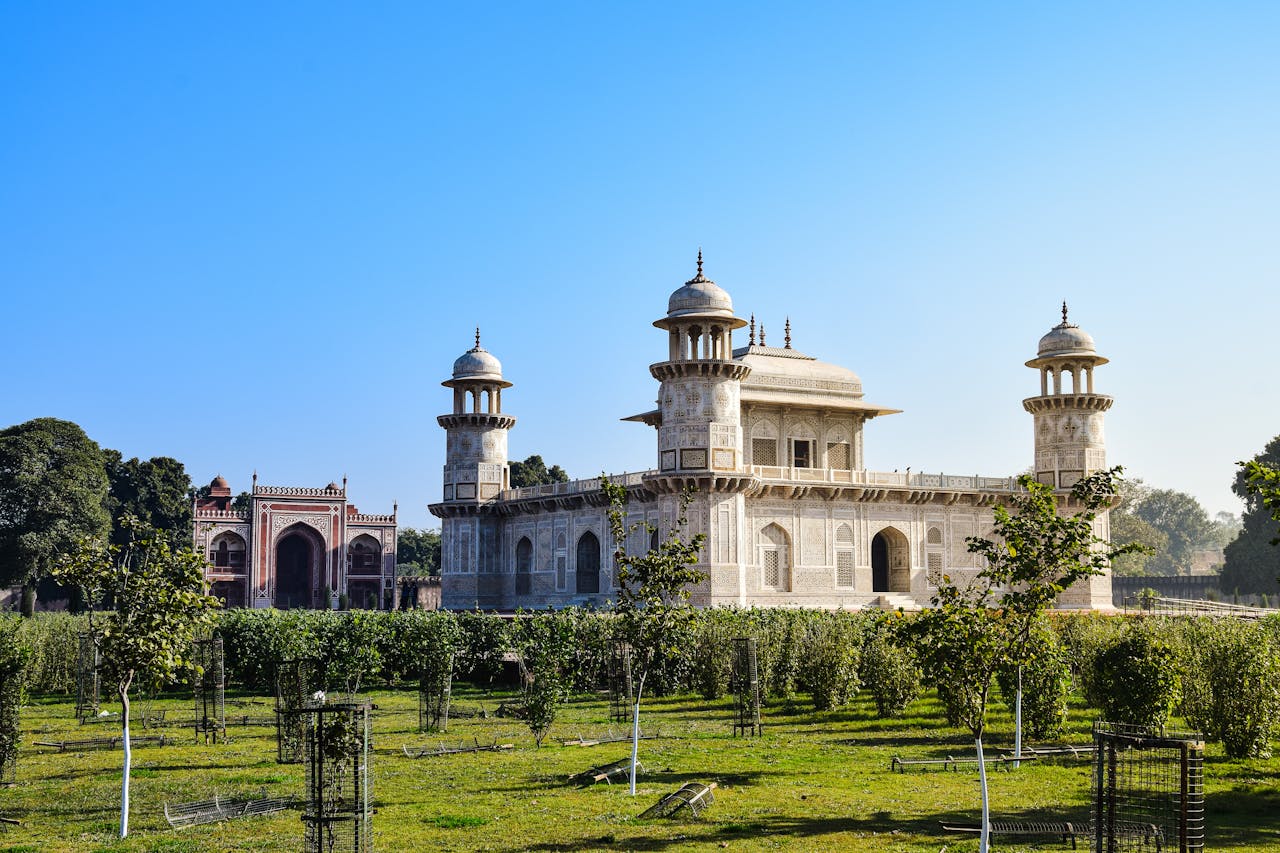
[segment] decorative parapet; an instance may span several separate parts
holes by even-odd
[[[573,480],[566,482],[508,489],[500,493],[499,500],[519,500],[531,498],[576,495],[600,491],[601,485],[601,477]],[[644,485],[643,479],[646,475],[657,474],[655,470],[642,472],[606,475],[610,482],[627,487],[639,487]]]
[[[290,487],[260,486],[255,484],[253,488],[253,495],[292,497],[293,496],[337,498],[345,497],[345,490],[341,488],[332,489],[325,488]]]
[[[195,509],[195,518],[199,520],[232,520],[247,521],[250,516],[249,511],[205,509]]]
[[[396,523],[396,519],[395,515],[357,513],[352,515],[348,516],[348,523],[381,524],[392,524]]]

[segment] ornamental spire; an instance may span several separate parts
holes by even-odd
[[[1062,319],[1063,326],[1068,326],[1068,307],[1065,299],[1062,304]]]
[[[750,316],[749,331],[749,345],[754,346],[756,342],[756,324],[754,314],[753,312]]]
[[[478,325],[475,329],[475,349],[481,349],[480,336],[480,328]]]
[[[759,329],[760,333],[759,340],[762,347],[766,346],[765,332],[765,328],[762,322]]]
[[[784,329],[784,337],[785,349],[791,349],[791,326],[789,316],[787,316]]]

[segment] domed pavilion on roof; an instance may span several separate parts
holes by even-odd
[[[788,319],[782,347],[767,345],[764,327],[736,316],[730,294],[705,276],[700,251],[695,276],[670,294],[666,314],[652,324],[667,333],[667,358],[648,367],[658,384],[658,407],[623,419],[656,428],[655,468],[610,478],[627,487],[629,520],[654,526],[649,542],[633,535],[627,546],[647,548],[666,535],[678,516],[681,494],[693,488],[688,532],[707,535],[701,568],[708,577],[691,595],[698,605],[915,608],[930,600],[943,573],[959,580],[980,570],[965,540],[990,531],[993,506],[1019,488],[1015,478],[869,471],[864,464],[863,429],[868,420],[899,411],[866,400],[859,375],[794,349]],[[506,438],[516,419],[502,410],[502,391],[510,388],[498,359],[481,347],[477,329],[475,346],[458,358],[445,385],[453,391],[453,411],[438,418],[448,437],[442,496],[429,510],[442,520],[442,604],[449,609],[508,609],[605,604],[617,593],[605,501],[598,478],[511,489]],[[1033,417],[1036,441],[1034,476],[1062,491],[1106,464],[1102,422],[1112,398],[1094,393],[1093,367],[1105,364],[1088,333],[1067,322],[1065,303],[1062,322],[1041,339],[1036,357],[1026,363],[1041,373],[1040,394],[1022,401]],[[1078,584],[1058,599],[1063,608],[1110,608],[1111,578],[1102,575]],[[734,347],[732,333],[749,326],[746,346]],[[1098,536],[1110,535],[1105,514],[1095,522]]]

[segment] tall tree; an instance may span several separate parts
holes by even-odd
[[[1227,545],[1220,584],[1224,592],[1265,593],[1272,596],[1280,591],[1280,549],[1272,545],[1278,534],[1277,515],[1280,510],[1280,494],[1277,490],[1280,476],[1280,441],[1277,435],[1253,460],[1241,463],[1233,485],[1233,491],[1244,500],[1245,506],[1242,516],[1243,526],[1239,536]]]
[[[182,463],[170,457],[154,457],[145,461],[135,458],[124,460],[119,452],[104,448],[103,453],[109,484],[108,508],[112,517],[111,542],[122,545],[131,537],[121,524],[124,517],[133,517],[148,525],[168,532],[176,542],[191,539],[192,528],[191,481]]]
[[[516,461],[510,463],[510,483],[513,488],[568,482],[569,478],[566,472],[558,465],[554,465],[548,468],[540,455],[531,455],[522,462]]]
[[[122,544],[111,544],[100,538],[82,540],[79,550],[53,570],[61,582],[77,585],[94,608],[108,605],[113,609],[104,613],[89,611],[89,634],[101,654],[104,676],[114,683],[122,705],[123,763],[120,838],[128,835],[131,754],[129,721],[131,688],[137,682],[154,689],[172,682],[180,673],[190,668],[190,653],[197,633],[213,624],[218,600],[204,592],[205,561],[188,547],[172,550],[167,534],[127,518],[123,522],[124,530],[139,537]]]
[[[438,575],[440,571],[441,534],[439,530],[420,530],[409,527],[399,529],[397,536],[397,566],[408,566],[411,573],[423,575]]]
[[[52,418],[40,418],[0,431],[0,584],[23,584],[22,613],[29,616],[34,610],[37,583],[49,574],[59,558],[74,551],[84,536],[106,536],[110,519],[106,507],[108,484],[102,451],[77,424]]]
[[[1117,555],[1142,548],[1137,544],[1114,547],[1093,535],[1093,520],[1116,496],[1117,469],[1098,472],[1078,482],[1071,492],[1071,501],[1081,509],[1073,515],[1059,514],[1059,501],[1052,488],[1024,475],[1018,479],[1025,492],[1010,497],[1009,506],[994,507],[993,539],[970,537],[966,545],[984,567],[964,586],[945,575],[929,607],[911,625],[923,668],[935,684],[946,685],[962,724],[969,729],[976,743],[982,799],[981,853],[989,851],[989,803],[983,749],[988,701],[994,676],[1000,670],[1025,665],[1033,651],[1033,627],[1061,593],[1078,581],[1102,572]]]
[[[614,543],[618,588],[616,607],[625,634],[633,649],[632,673],[635,685],[634,691],[630,793],[634,795],[638,754],[640,705],[647,677],[669,649],[672,639],[672,627],[682,610],[689,607],[689,588],[705,580],[707,573],[695,568],[706,538],[701,532],[686,539],[687,510],[694,496],[688,490],[680,496],[680,509],[675,523],[657,546],[638,554],[629,553],[627,543],[630,536],[642,533],[646,547],[657,528],[646,520],[627,524],[626,517],[627,492],[624,486],[612,483],[602,474],[602,489],[609,501],[608,522]]]
[[[1170,489],[1153,489],[1135,507],[1135,515],[1168,537],[1167,549],[1153,555],[1149,569],[1151,574],[1164,575],[1190,574],[1193,551],[1205,546],[1211,539],[1214,529],[1206,511],[1192,495]]]

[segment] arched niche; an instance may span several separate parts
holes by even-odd
[[[905,534],[893,527],[886,527],[875,534],[871,540],[872,592],[910,592],[909,544]]]

